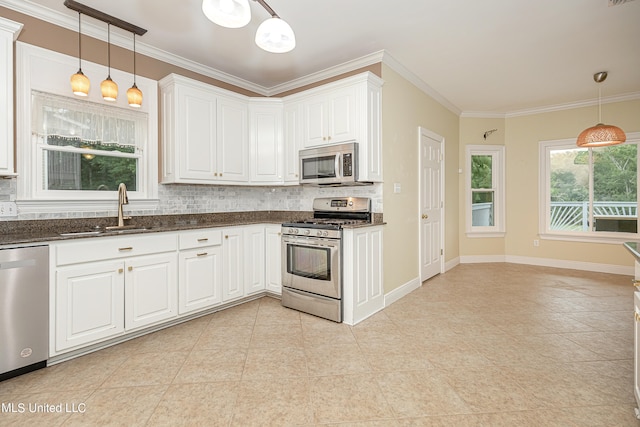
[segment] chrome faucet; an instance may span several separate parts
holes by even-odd
[[[123,205],[128,204],[128,198],[126,186],[124,183],[120,183],[118,189],[118,227],[124,227],[124,221],[132,218],[129,216],[123,216]]]

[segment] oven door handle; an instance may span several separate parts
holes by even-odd
[[[333,240],[319,239],[320,238],[311,237],[295,238],[283,237],[282,242],[285,244],[297,244],[306,246],[321,247],[328,247],[335,248],[339,247],[338,241],[337,239]]]

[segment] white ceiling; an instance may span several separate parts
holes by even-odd
[[[222,28],[208,21],[201,12],[201,0],[79,0],[84,4],[148,29],[148,33],[136,39],[139,52],[184,65],[186,60],[197,71],[235,83],[268,95],[288,87],[287,83],[322,71],[341,70],[340,65],[382,51],[396,67],[405,68],[424,90],[436,92],[449,108],[465,115],[505,115],[591,102],[597,99],[598,86],[591,77],[596,71],[609,71],[607,82],[601,84],[603,100],[640,98],[640,0],[610,7],[608,0],[267,0],[268,4],[293,27],[298,45],[291,53],[273,54],[262,51],[253,41],[257,27],[269,14],[257,3],[251,1],[252,21],[243,29]],[[77,30],[77,14],[63,6],[63,0],[1,0],[0,4],[34,15],[45,14],[48,20]],[[106,39],[106,25],[91,18],[83,18],[83,33]],[[112,28],[112,42],[131,48],[130,33]]]

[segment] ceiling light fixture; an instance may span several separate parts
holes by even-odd
[[[278,16],[276,12],[263,0],[253,0],[260,4],[272,17],[261,23],[256,32],[255,41],[258,46],[264,50],[273,53],[285,53],[294,49],[296,44],[294,32],[289,24]],[[248,0],[203,0],[202,5],[202,9],[206,17],[213,22],[219,25],[229,28],[239,28],[247,25],[251,18],[251,13]]]
[[[620,144],[626,142],[626,136],[623,130],[616,126],[603,124],[601,118],[601,91],[599,85],[598,92],[598,124],[581,132],[577,139],[576,144],[579,147],[584,147],[586,148],[607,146]],[[600,83],[604,81],[608,75],[606,71],[602,71],[594,74],[593,78],[596,83]]]
[[[135,35],[143,36],[147,30],[95,9],[72,0],[65,0],[64,5],[68,8],[78,12],[79,14],[79,23],[78,27],[79,39],[79,60],[81,65],[81,45],[80,16],[83,14],[104,22],[108,24],[108,74],[107,79],[102,82],[101,87],[102,96],[105,100],[116,101],[118,89],[116,83],[110,78],[110,26],[114,25],[126,31],[131,32],[134,36],[134,81],[133,85],[127,92],[128,101],[130,106],[135,107],[140,107],[142,103],[142,92],[136,87],[136,66]],[[89,80],[82,72],[81,68],[71,78],[71,83],[74,94],[81,96],[87,96],[89,91]]]
[[[84,97],[88,95],[90,86],[90,82],[88,78],[83,74],[81,66],[81,13],[78,13],[78,47],[79,69],[76,73],[71,76],[70,81],[73,93],[76,95]]]
[[[133,35],[133,71],[134,79],[133,86],[127,90],[127,97],[129,106],[139,108],[142,106],[142,93],[136,84],[136,59],[135,36],[135,32]]]
[[[101,83],[101,90],[103,98],[108,101],[114,101],[117,99],[118,91],[118,87],[116,83],[111,79],[110,72],[110,22],[108,25],[108,75],[106,79]]]

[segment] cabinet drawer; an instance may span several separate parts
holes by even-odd
[[[119,258],[165,252],[177,250],[177,241],[175,233],[160,233],[151,235],[134,235],[111,237],[103,237],[84,239],[81,241],[55,244],[56,256],[56,264],[57,266],[86,262]]]
[[[197,230],[180,233],[179,238],[179,248],[180,250],[196,248],[200,247],[222,245],[222,229],[203,229],[201,230]]]

